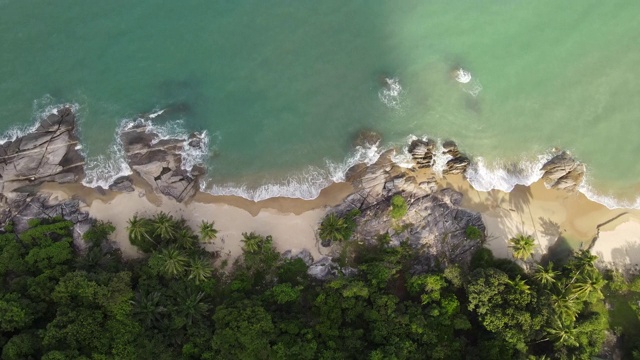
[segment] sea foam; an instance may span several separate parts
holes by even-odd
[[[395,78],[384,78],[385,83],[378,93],[379,99],[387,106],[391,108],[400,109],[401,107],[401,94],[403,93],[403,89],[400,84],[399,79],[394,77]]]

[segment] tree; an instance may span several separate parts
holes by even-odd
[[[214,222],[208,222],[204,220],[202,220],[200,227],[200,239],[205,242],[216,239],[218,231],[218,230],[214,228]]]
[[[159,212],[151,221],[152,226],[155,230],[154,235],[159,237],[164,241],[175,239],[177,233],[177,229],[176,222],[173,216],[167,214],[163,212]]]
[[[510,246],[512,250],[514,258],[519,259],[524,261],[525,260],[532,255],[535,245],[535,241],[531,236],[525,235],[518,235],[510,240]]]
[[[187,262],[187,258],[174,246],[160,250],[159,256],[163,264],[163,269],[165,274],[171,277],[175,277],[181,274],[185,269]]]
[[[557,271],[553,270],[553,262],[549,262],[548,266],[544,267],[538,264],[536,265],[536,269],[534,273],[533,278],[540,283],[543,287],[548,288],[556,282],[556,278],[561,274]]]
[[[256,252],[260,250],[263,239],[261,236],[252,232],[250,233],[242,233],[243,239],[241,240],[244,244],[244,250],[247,252],[251,253]]]
[[[197,284],[205,281],[211,277],[213,271],[211,263],[209,260],[201,256],[196,257],[191,259],[190,264],[188,270],[189,272],[188,279],[193,281]]]
[[[553,341],[557,344],[565,346],[578,346],[576,339],[576,333],[575,329],[571,324],[555,319],[552,326],[545,329],[549,336],[549,339]]]
[[[129,239],[131,243],[139,248],[144,252],[148,253],[157,247],[157,243],[150,237],[151,232],[151,228],[148,219],[140,218],[135,214],[128,222]]]
[[[394,195],[391,199],[391,207],[390,214],[393,220],[397,220],[401,219],[406,215],[408,207],[406,202],[404,198],[400,195]]]
[[[330,241],[336,241],[340,242],[345,240],[345,232],[348,226],[343,218],[339,217],[335,213],[331,213],[324,218],[320,225],[319,232],[319,236],[321,240]]]

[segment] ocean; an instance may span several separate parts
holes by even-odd
[[[640,150],[640,45],[640,2],[636,1],[422,1],[158,1],[0,0],[0,129],[6,140],[31,127],[42,114],[61,104],[74,104],[80,117],[80,137],[88,160],[86,184],[95,187],[130,171],[123,162],[117,140],[117,131],[138,115],[164,111],[156,126],[168,137],[195,131],[207,134],[208,152],[188,155],[208,164],[208,177],[202,189],[215,194],[233,194],[256,200],[277,196],[313,198],[329,183],[342,180],[346,168],[359,161],[373,161],[379,152],[390,147],[405,147],[413,137],[452,139],[474,160],[468,179],[478,190],[500,189],[508,191],[516,184],[530,184],[541,176],[537,170],[555,148],[566,149],[587,165],[587,181],[580,191],[610,207],[640,207],[640,162],[635,159]],[[354,140],[362,129],[381,133],[382,142],[374,148],[355,147]],[[471,75],[466,84],[455,80],[455,71],[462,68]]]

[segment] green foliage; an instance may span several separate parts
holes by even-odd
[[[470,225],[465,229],[465,235],[467,239],[474,241],[480,240],[484,239],[484,234],[481,230],[474,226]]]
[[[509,240],[510,244],[510,248],[512,249],[513,255],[514,258],[522,260],[525,260],[531,256],[533,252],[535,245],[535,240],[531,236],[525,235],[519,235]]]
[[[203,239],[212,239],[216,233],[199,230],[197,235],[184,221],[162,213],[150,218],[135,217],[128,223],[129,238],[148,256],[126,262],[108,241],[114,226],[98,222],[85,235],[86,255],[76,254],[72,246],[72,224],[58,219],[43,219],[21,234],[9,232],[0,235],[0,343],[3,359],[424,359],[517,359],[531,358],[588,359],[598,353],[609,325],[602,296],[617,296],[615,320],[634,318],[636,322],[620,325],[626,335],[638,322],[640,313],[634,280],[628,285],[615,272],[603,277],[594,265],[596,259],[587,252],[579,252],[563,266],[537,266],[527,273],[511,260],[495,259],[490,250],[482,248],[473,253],[470,270],[455,264],[441,270],[434,267],[425,272],[425,261],[417,261],[417,251],[406,243],[392,247],[383,235],[373,247],[349,242],[349,254],[340,265],[352,267],[350,271],[335,269],[336,277],[323,282],[308,277],[306,264],[300,259],[283,259],[275,248],[271,236],[243,233],[243,253],[225,273],[213,267],[214,256],[202,249]],[[355,226],[356,210],[339,219],[342,239],[349,239]],[[631,359],[638,344],[628,342],[625,355]],[[203,223],[207,230],[213,230],[213,223]]]
[[[361,212],[357,209],[353,209],[343,217],[340,217],[334,213],[328,214],[321,223],[319,229],[319,236],[322,241],[326,242],[325,246],[328,246],[332,241],[340,242],[349,240],[356,227],[355,219]]]
[[[216,239],[218,231],[214,227],[214,222],[207,222],[203,220],[202,221],[200,227],[200,237],[201,241],[205,242]]]
[[[394,195],[391,199],[391,204],[390,215],[392,219],[396,220],[400,220],[405,216],[407,212],[408,206],[405,199],[400,195]]]

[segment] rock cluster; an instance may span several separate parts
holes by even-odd
[[[194,148],[198,149],[203,145],[196,133],[188,139],[161,139],[146,122],[140,121],[121,132],[120,137],[129,166],[145,180],[156,191],[173,198],[180,202],[190,198],[199,190],[199,179],[204,173],[204,167],[196,166],[189,171],[182,168],[182,154]]]
[[[423,263],[427,267],[452,263],[466,264],[474,250],[481,246],[481,239],[467,239],[466,230],[469,226],[477,227],[484,234],[485,228],[480,214],[461,208],[462,194],[451,189],[437,190],[436,180],[432,179],[419,183],[411,170],[400,168],[391,161],[392,150],[381,155],[377,162],[369,166],[362,164],[352,167],[347,174],[347,180],[352,183],[354,190],[341,204],[333,208],[333,212],[342,215],[355,208],[360,209],[360,215],[356,217],[357,228],[352,237],[353,240],[368,243],[377,242],[380,236],[388,234],[391,246],[407,240],[413,247],[421,249],[423,254]],[[393,220],[390,216],[390,198],[395,194],[401,194],[408,204],[407,214],[400,220]],[[327,264],[320,264],[315,271],[324,273],[329,268]],[[456,148],[448,148],[454,159],[460,156]]]
[[[381,134],[371,130],[363,130],[359,131],[353,142],[353,146],[369,147],[378,145],[381,142],[382,138]]]
[[[462,194],[451,189],[443,189],[432,194],[418,198],[409,204],[407,213],[400,221],[394,221],[389,214],[390,206],[389,201],[382,201],[373,206],[363,210],[356,220],[358,227],[352,239],[369,243],[375,243],[381,235],[388,234],[391,245],[398,245],[403,241],[408,241],[410,245],[423,251],[423,258],[430,267],[455,263],[463,265],[468,262],[474,250],[481,246],[481,239],[469,239],[466,235],[467,227],[472,226],[477,228],[484,233],[485,228],[480,214],[460,207]]]
[[[50,200],[51,196],[43,194],[31,195],[24,193],[11,193],[6,196],[0,195],[1,199],[0,204],[0,226],[4,227],[10,219],[13,221],[14,229],[18,234],[28,229],[28,222],[32,219],[44,219],[59,216],[73,223],[73,231],[74,245],[79,249],[84,249],[85,244],[82,238],[83,234],[92,226],[93,220],[89,218],[89,214],[81,210],[81,203],[77,200],[69,200],[61,202],[54,202]]]
[[[430,139],[426,140],[416,139],[411,142],[408,150],[415,164],[415,168],[421,169],[426,168],[432,168],[435,164],[435,160],[437,155],[436,142]],[[455,142],[451,141],[445,141],[442,145],[442,155],[448,155],[449,158],[446,163],[443,169],[443,174],[462,174],[468,167],[470,163],[470,159],[460,152]]]
[[[573,158],[566,152],[562,152],[551,159],[543,165],[541,169],[544,173],[542,177],[547,187],[555,189],[565,190],[571,192],[577,190],[584,178],[585,170],[584,165]]]
[[[75,116],[71,108],[65,107],[43,119],[34,131],[16,139],[0,145],[0,192],[6,193],[14,191],[27,185],[36,185],[48,181],[54,181],[60,183],[78,182],[84,177],[84,158],[78,149],[80,148],[77,136],[75,134]]]
[[[354,192],[345,199],[342,204],[335,208],[335,211],[341,214],[345,213],[354,208],[367,208],[396,193],[405,193],[408,198],[416,198],[429,194],[434,188],[434,183],[430,182],[426,182],[418,183],[416,178],[403,169],[398,166],[390,159],[395,150],[388,150],[382,154],[374,164],[368,166],[365,164],[358,164],[349,169],[346,174],[346,180],[351,183],[354,188]]]

